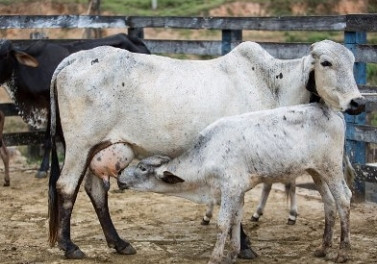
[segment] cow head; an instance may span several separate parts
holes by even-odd
[[[311,55],[313,59],[312,64],[312,68],[314,72],[316,88],[318,94],[328,106],[337,111],[344,111],[350,114],[358,114],[364,111],[365,105],[364,100],[359,91],[354,78],[353,71],[353,67],[355,59],[351,51],[350,51],[342,45],[329,40],[325,40],[313,44],[311,47]]]
[[[15,49],[12,44],[11,40],[2,39],[0,42],[0,83],[3,83],[11,78],[16,62],[31,67],[38,67],[38,62],[35,58],[28,54],[22,51]]]
[[[155,192],[162,193],[172,192],[172,186],[176,183],[184,182],[184,180],[174,175],[166,170],[166,166],[170,159],[169,157],[156,155],[145,159],[141,161],[135,166],[129,167],[122,171],[118,178],[118,185],[120,189],[133,189],[141,191],[151,191]]]

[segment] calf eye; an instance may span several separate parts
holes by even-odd
[[[147,171],[147,168],[141,164],[140,165],[139,163],[138,168],[143,172]]]
[[[322,64],[321,65],[324,67],[330,67],[333,65],[328,61],[324,61],[320,63]]]

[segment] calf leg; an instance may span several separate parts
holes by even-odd
[[[92,173],[88,173],[86,180],[85,189],[94,207],[102,228],[107,241],[108,246],[111,248],[115,248],[118,253],[128,255],[136,253],[136,250],[132,247],[130,243],[121,239],[118,234],[114,226],[111,218],[109,213],[108,202],[108,196],[107,187],[104,181],[103,181],[98,177],[94,176]]]
[[[261,196],[259,204],[258,204],[256,212],[253,215],[251,219],[251,221],[258,221],[261,215],[262,217],[264,209],[264,208],[266,204],[269,194],[271,190],[272,184],[268,183],[263,183],[263,187]]]
[[[243,197],[235,195],[230,195],[226,192],[222,192],[221,205],[218,218],[218,226],[219,232],[217,236],[217,240],[209,262],[209,264],[222,263],[233,263],[235,257],[239,253],[240,245],[240,222],[238,222],[238,226],[234,225],[235,230],[234,233],[235,239],[232,243],[233,246],[232,251],[228,257],[232,257],[230,258],[224,259],[224,250],[226,239],[232,224],[235,222],[236,217],[235,217],[240,208],[242,208],[243,204]]]
[[[201,225],[207,225],[209,224],[213,214],[213,211],[215,203],[213,201],[208,204],[207,205],[206,213],[205,214],[202,220]]]
[[[324,203],[325,221],[325,225],[322,244],[313,254],[317,257],[325,257],[327,254],[330,247],[332,247],[333,228],[334,228],[336,213],[336,208],[335,201],[325,181],[324,182],[319,173],[313,170],[308,170],[313,179],[314,183],[315,183]]]

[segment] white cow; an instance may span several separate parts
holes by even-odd
[[[175,157],[187,149],[194,141],[198,133],[208,125],[221,117],[239,114],[252,111],[308,102],[311,94],[305,89],[309,82],[309,77],[314,75],[318,92],[326,90],[354,90],[356,86],[352,72],[354,59],[352,54],[341,45],[328,40],[313,44],[310,54],[299,59],[289,60],[279,60],[271,56],[255,42],[243,42],[227,55],[211,60],[178,60],[160,56],[136,54],[110,47],[102,47],[76,53],[66,58],[56,69],[51,82],[51,127],[55,151],[55,130],[62,128],[66,150],[63,167],[60,173],[56,153],[52,157],[53,162],[51,170],[49,198],[50,236],[51,246],[57,241],[67,258],[81,258],[85,255],[72,241],[70,235],[70,220],[73,207],[81,181],[87,175],[85,188],[93,204],[105,234],[108,245],[121,254],[134,254],[135,250],[130,244],[119,237],[113,224],[108,210],[107,195],[109,176],[116,175],[136,157],[141,158],[155,154],[160,154]],[[328,100],[330,104],[340,110],[358,109],[358,102],[352,92],[345,98],[336,95]],[[115,151],[120,153],[119,158],[113,159],[109,155]]]
[[[341,224],[340,247],[336,261],[345,262],[348,258],[350,243],[349,217],[351,193],[343,177],[342,168],[345,128],[345,122],[342,114],[333,110],[327,105],[315,103],[306,105],[292,106],[243,114],[231,117],[225,117],[215,122],[202,131],[199,137],[190,149],[174,159],[170,161],[165,157],[155,156],[143,160],[135,167],[126,168],[118,178],[119,188],[129,188],[142,191],[150,191],[182,197],[200,203],[208,203],[216,200],[220,205],[218,220],[219,233],[209,263],[234,263],[240,250],[240,231],[245,193],[260,183],[269,183],[291,181],[307,172],[312,176],[322,196],[325,206],[325,228],[322,246],[314,253],[318,256],[325,256],[332,243],[332,235],[337,207]],[[223,255],[226,238],[231,231],[231,248],[226,260]],[[357,89],[349,95],[359,97]]]

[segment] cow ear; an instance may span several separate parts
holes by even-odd
[[[174,184],[184,182],[184,180],[168,171],[164,171],[163,173],[163,177],[162,175],[161,180],[165,182],[166,183],[170,184]]]
[[[39,65],[39,63],[37,59],[36,59],[32,56],[24,52],[20,51],[15,51],[15,56],[18,62],[21,64],[31,67],[38,67]]]

